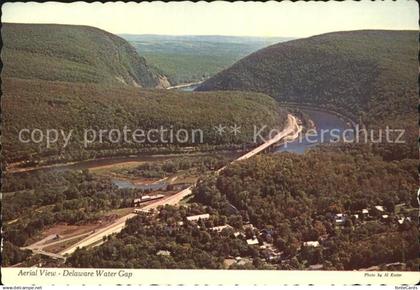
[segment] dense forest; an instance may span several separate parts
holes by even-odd
[[[306,241],[320,241],[323,247],[317,248],[310,264],[323,264],[325,268],[340,269],[354,269],[395,262],[416,260],[418,251],[416,217],[417,200],[414,193],[417,188],[416,160],[406,160],[390,162],[383,161],[381,157],[373,154],[368,146],[348,149],[339,147],[313,149],[304,155],[286,154],[257,157],[251,160],[230,166],[216,179],[205,181],[197,187],[197,200],[213,207],[223,209],[226,201],[231,203],[251,221],[255,227],[273,229],[273,243],[288,251],[297,251],[298,245]],[[337,227],[332,221],[335,214],[342,214],[352,218],[347,219],[343,227]],[[410,216],[413,223],[402,227],[395,220],[400,216]],[[384,207],[386,221],[380,220],[385,217],[372,211],[377,205]],[[369,209],[372,217],[363,220],[362,209]],[[398,205],[403,205],[403,212]],[[382,241],[379,247],[378,240]]]
[[[291,102],[301,104],[310,104],[337,111],[352,118],[357,122],[369,128],[384,128],[388,126],[395,128],[403,128],[407,130],[407,145],[391,146],[388,150],[395,151],[391,155],[400,150],[405,151],[403,157],[417,158],[417,150],[417,79],[418,33],[414,31],[396,31],[364,30],[361,31],[337,32],[276,44],[260,50],[241,60],[232,66],[206,81],[196,89],[201,91],[214,90],[237,90],[263,92],[282,102]]]
[[[92,83],[99,83],[111,85],[124,85],[149,88],[169,86],[167,79],[149,67],[144,58],[138,55],[134,47],[122,38],[97,28],[86,26],[45,24],[20,24],[4,23],[2,27],[2,37],[3,41],[2,56],[3,67],[2,77],[12,77],[26,79],[38,79],[52,81],[58,81]]]
[[[108,87],[100,85],[32,80],[11,79],[5,78],[2,83],[3,97],[3,158],[8,162],[45,160],[51,162],[62,162],[72,160],[80,160],[104,156],[135,154],[139,152],[169,152],[177,147],[195,146],[199,147],[218,146],[228,147],[235,144],[240,145],[253,142],[254,125],[260,127],[267,125],[263,133],[267,133],[273,128],[281,128],[286,120],[286,112],[280,109],[274,100],[266,95],[255,93],[221,92],[184,92],[161,90],[142,90],[126,87]],[[72,141],[64,148],[64,139],[59,137],[59,141],[47,148],[45,141],[41,143],[23,143],[19,141],[19,130],[26,129],[41,129],[45,135],[47,129],[63,130],[67,134],[72,130]],[[165,138],[156,133],[151,141],[136,142],[130,137],[136,129],[141,129],[146,133],[150,130],[166,129]],[[85,129],[102,130],[108,130],[101,143],[97,132],[95,141],[84,146]],[[241,127],[239,135],[232,134],[228,131],[220,136],[214,127],[220,124],[225,127],[237,125]],[[120,142],[114,143],[109,136],[109,130],[116,129],[123,133],[125,127],[130,130],[126,139],[121,135]],[[179,128],[187,132],[178,140],[175,134]],[[168,144],[172,130],[173,142]],[[186,136],[186,142],[182,142]]]

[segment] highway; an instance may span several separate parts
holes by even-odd
[[[74,252],[78,248],[85,247],[99,242],[103,240],[103,237],[120,232],[125,226],[126,221],[136,216],[136,213],[131,213],[123,217],[122,217],[112,224],[99,230],[68,248],[60,252],[59,255],[68,255]],[[293,115],[289,114],[287,123],[284,129],[271,139],[236,159],[232,163],[250,158],[255,155],[263,151],[274,144],[286,138],[288,140],[296,138],[298,136],[302,129],[297,123],[296,119]],[[176,205],[184,198],[192,193],[192,188],[195,186],[193,185],[173,195],[161,199],[147,205],[141,209],[145,211],[148,211],[164,205]],[[225,167],[223,167],[216,171],[218,175]]]
[[[113,223],[93,233],[84,239],[76,243],[70,247],[60,252],[59,255],[64,255],[73,253],[77,248],[82,248],[93,244],[102,241],[104,237],[116,233],[120,232],[125,226],[126,221],[136,216],[135,212],[130,214],[123,216]]]

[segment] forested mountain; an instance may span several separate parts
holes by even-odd
[[[182,128],[188,130],[199,129],[203,130],[204,144],[212,146],[238,144],[251,142],[252,124],[265,124],[276,128],[281,127],[285,117],[274,100],[264,94],[240,94],[236,92],[200,93],[186,93],[163,90],[148,90],[144,89],[166,86],[170,83],[163,76],[155,72],[127,41],[117,36],[97,28],[85,26],[33,24],[4,24],[2,32],[4,45],[2,52],[2,59],[4,66],[2,73],[3,109],[3,159],[9,162],[28,161],[26,165],[42,162],[60,162],[120,154],[134,154],[140,148],[149,152],[171,152],[178,144],[141,144],[137,146],[127,142],[114,144],[108,140],[100,144],[95,143],[87,150],[82,146],[83,130],[92,128],[98,130],[123,129],[125,125],[132,130],[139,129],[147,131],[160,128],[177,130]],[[62,143],[46,149],[45,144],[23,143],[18,140],[18,134],[21,129],[36,129],[44,130],[55,129],[67,131],[74,129],[74,136],[79,141],[64,148]],[[242,133],[239,137],[230,134],[220,137],[213,128],[220,124],[227,126],[237,125],[242,127]],[[187,142],[183,146],[204,145]]]
[[[117,36],[100,29],[87,26],[44,24],[19,24],[5,23],[2,27],[2,37],[3,41],[2,56],[3,68],[2,77],[13,77],[27,79],[39,79],[53,81],[86,82],[109,84],[124,84],[132,86],[152,88],[157,87],[169,86],[165,77],[155,72],[127,41]]]
[[[230,92],[184,92],[169,90],[147,90],[120,86],[112,87],[91,84],[14,79],[5,78],[2,83],[3,135],[3,158],[9,162],[28,160],[48,159],[52,162],[74,160],[121,154],[134,154],[139,149],[158,153],[160,149],[172,150],[177,146],[212,146],[251,143],[253,139],[254,125],[267,125],[267,133],[270,128],[280,128],[286,119],[286,113],[280,109],[273,99],[263,94]],[[19,141],[19,130],[24,129],[41,129],[45,134],[47,129],[63,130],[68,133],[72,129],[72,141],[67,147],[63,147],[63,138],[48,149],[45,143],[24,143]],[[168,137],[171,129],[175,135],[178,129],[187,130],[189,142],[181,143],[174,136],[172,144],[155,143],[147,142],[135,144],[130,137],[135,129],[141,129],[146,133],[150,130],[158,130],[162,127],[167,130]],[[120,142],[114,143],[105,134],[102,142],[97,138],[88,148],[84,148],[83,143],[85,129],[106,130],[117,129],[123,132],[125,126],[132,131],[127,134],[129,143],[121,136]],[[214,128],[220,124],[224,126],[241,126],[241,133],[236,136],[227,132],[221,137]],[[193,141],[193,130],[202,130],[203,144],[197,133]]]
[[[352,117],[358,122],[360,117],[363,124],[369,127],[386,126],[405,128],[416,134],[417,79],[418,33],[414,31],[397,31],[365,30],[363,31],[335,32],[277,44],[260,50],[241,60],[229,68],[203,83],[197,90],[239,90],[263,92],[280,101],[294,102],[302,104],[311,104],[335,110]],[[416,154],[416,137],[412,133],[412,157]]]

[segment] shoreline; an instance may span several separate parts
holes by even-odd
[[[305,103],[307,104],[303,104],[284,102],[278,102],[281,106],[286,107],[290,107],[299,109],[304,110],[308,110],[324,112],[336,115],[338,117],[342,120],[350,124],[354,130],[357,124],[357,123],[354,119],[355,116],[351,117],[335,110],[322,107],[318,105]]]

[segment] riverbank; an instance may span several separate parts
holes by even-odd
[[[320,110],[317,108],[306,108],[298,107],[300,112],[305,115],[306,121],[312,128],[308,131],[302,133],[298,140],[295,140],[286,144],[278,144],[275,149],[275,152],[291,152],[299,154],[303,154],[306,150],[318,145],[331,143],[332,142],[336,142],[341,139],[344,135],[348,141],[353,135],[353,129],[354,131],[353,123],[349,120],[336,113],[325,110]]]
[[[301,103],[283,102],[279,102],[280,106],[286,108],[295,108],[303,110],[309,110],[320,111],[335,115],[344,121],[349,123],[353,129],[355,128],[358,123],[356,119],[357,119],[357,117],[351,114],[345,114],[336,110],[328,108],[323,107],[318,105],[306,103],[302,104]]]

